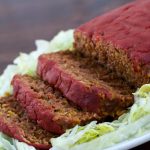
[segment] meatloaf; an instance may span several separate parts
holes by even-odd
[[[15,75],[13,79],[12,83],[14,91],[14,97],[18,100],[22,107],[24,107],[27,111],[28,116],[32,119],[37,121],[38,124],[45,129],[54,133],[59,134],[64,133],[66,129],[72,128],[73,127],[78,124],[79,125],[84,125],[92,120],[97,120],[101,119],[97,114],[93,113],[84,112],[79,110],[74,106],[72,104],[68,103],[67,99],[63,97],[61,93],[53,88],[47,83],[41,80],[36,77],[31,77],[27,75],[22,76],[20,75]]]
[[[117,72],[117,74],[127,80],[130,84],[136,86],[134,87],[138,87],[144,84],[150,82],[150,41],[149,43],[150,35],[150,0],[139,0],[128,4],[121,7],[96,18],[80,26],[75,30],[74,35],[75,41],[74,46],[77,51],[87,56],[93,57],[93,58],[98,60],[101,63],[105,65],[109,68]]]
[[[103,118],[105,118],[109,116],[115,118],[121,115],[125,111],[127,107],[131,106],[133,103],[132,88],[129,87],[126,82],[119,78],[112,72],[106,69],[97,62],[91,61],[87,58],[82,56],[82,57],[77,54],[77,56],[74,52],[65,51],[59,52],[41,55],[38,60],[38,65],[37,72],[40,77],[44,80],[48,82],[48,83],[61,91],[65,97],[66,97],[72,102],[78,106],[83,110],[96,113]]]
[[[8,97],[0,98],[0,131],[14,138],[20,140],[18,141],[24,142],[35,147],[39,149],[49,149],[51,145],[50,144],[49,142],[50,138],[55,137],[57,136],[55,135],[50,133],[40,127],[35,122],[30,120],[27,116],[26,113],[15,99],[14,97],[10,96]]]

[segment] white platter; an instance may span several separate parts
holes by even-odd
[[[110,148],[104,149],[107,150],[127,150],[133,148],[134,148],[149,141],[150,141],[150,133],[148,133],[143,136],[136,138],[135,138],[131,140],[120,143]]]

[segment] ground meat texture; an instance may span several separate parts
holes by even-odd
[[[51,147],[50,142],[49,142],[52,137],[56,137],[57,136],[43,129],[33,121],[28,118],[25,111],[24,110],[15,99],[15,98],[11,96],[9,97],[0,98],[0,131],[22,142],[24,142],[39,149],[48,149]]]
[[[38,64],[37,72],[40,77],[44,80],[48,82],[48,83],[61,91],[65,97],[66,97],[72,102],[78,106],[83,110],[98,113],[101,118],[105,118],[109,116],[116,118],[122,114],[126,109],[128,107],[132,105],[133,103],[132,89],[128,86],[126,82],[119,78],[112,72],[106,69],[98,63],[90,60],[90,59],[76,55],[74,52],[64,51],[66,52],[60,52],[48,54],[44,54],[39,57]]]
[[[150,6],[150,0],[139,0],[128,4],[96,18],[82,25],[75,30],[74,35],[75,41],[74,46],[77,51],[87,56],[93,57],[94,59],[98,59],[99,62],[106,65],[110,69],[116,71],[119,76],[123,77],[132,85],[136,87],[140,87],[142,85],[150,82],[150,41],[149,43],[150,35],[150,12],[149,14]]]
[[[18,100],[22,107],[26,109],[28,115],[31,119],[36,120],[39,125],[45,129],[54,133],[60,134],[65,132],[65,130],[73,127],[78,124],[79,125],[84,125],[89,122],[93,120],[99,120],[101,119],[97,114],[93,113],[84,112],[79,110],[74,106],[68,103],[67,99],[63,97],[61,93],[53,88],[47,83],[41,80],[36,77],[31,77],[26,75],[22,76],[20,75],[16,75],[13,79],[12,83],[14,91],[14,97]]]

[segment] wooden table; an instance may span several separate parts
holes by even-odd
[[[35,49],[34,42],[35,39],[43,39],[50,40],[55,34],[61,30],[66,30],[70,28],[74,28],[83,23],[98,15],[108,11],[114,8],[123,4],[132,1],[130,0],[52,0],[0,0],[0,73],[2,73],[3,69],[18,55],[20,51],[25,52],[29,52]],[[150,147],[150,143],[147,143],[135,149],[139,150],[143,149],[146,150]]]

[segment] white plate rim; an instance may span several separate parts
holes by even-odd
[[[106,150],[127,150],[133,148],[134,148],[149,141],[150,141],[150,133],[148,133],[140,137],[138,137],[128,141],[122,142],[109,148],[104,149]]]

